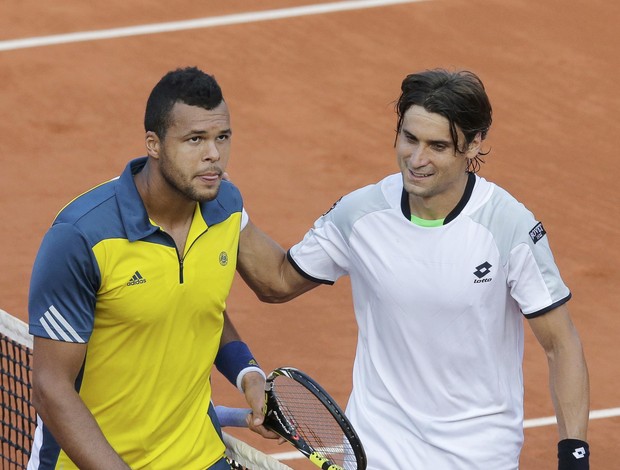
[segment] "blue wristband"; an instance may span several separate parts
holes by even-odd
[[[226,344],[219,350],[215,360],[215,364],[219,372],[223,374],[228,380],[232,384],[241,390],[241,380],[246,372],[255,371],[265,375],[245,343],[241,341],[233,341]]]

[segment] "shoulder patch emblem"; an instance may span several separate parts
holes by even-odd
[[[532,240],[534,244],[535,244],[543,238],[546,234],[546,232],[541,222],[539,222],[529,233],[530,237]]]

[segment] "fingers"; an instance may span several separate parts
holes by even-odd
[[[282,439],[279,435],[274,432],[269,430],[262,425],[263,421],[262,411],[260,415],[257,415],[253,412],[246,417],[246,421],[249,428],[253,431],[265,438],[270,439]]]

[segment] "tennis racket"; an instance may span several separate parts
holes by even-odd
[[[289,442],[318,467],[324,470],[365,470],[367,465],[366,456],[361,442],[352,426],[341,409],[323,388],[305,373],[290,367],[276,368],[268,377],[265,386],[264,426],[278,434]]]

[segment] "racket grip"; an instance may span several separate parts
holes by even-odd
[[[224,427],[247,427],[246,418],[249,413],[251,413],[251,409],[247,408],[233,408],[219,405],[215,407],[215,411],[221,426]]]

